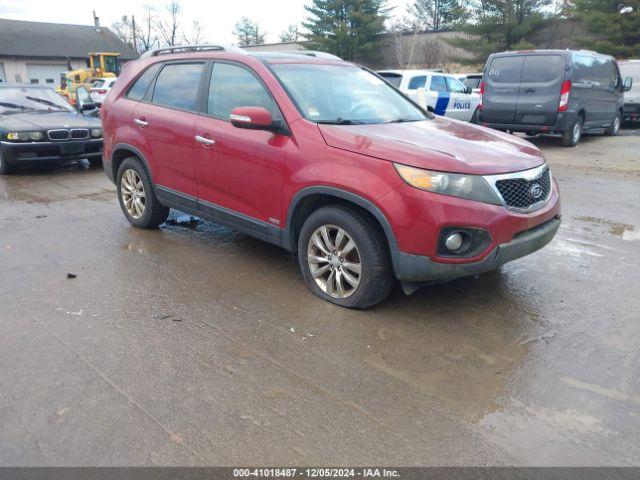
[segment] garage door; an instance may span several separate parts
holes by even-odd
[[[60,82],[60,74],[67,72],[66,64],[31,64],[27,63],[27,78],[24,82],[28,83],[51,86],[52,87],[58,87]]]
[[[5,71],[4,72],[4,67],[3,63],[0,63],[0,82],[6,82]]]

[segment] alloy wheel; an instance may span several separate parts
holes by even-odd
[[[143,183],[140,177],[136,171],[132,169],[128,169],[123,172],[120,185],[121,189],[121,196],[125,207],[128,213],[132,218],[137,219],[141,218],[144,214],[146,203],[145,191]]]
[[[581,135],[581,123],[578,121],[576,121],[573,128],[573,142],[577,144],[580,139]]]
[[[334,225],[323,225],[314,231],[309,240],[307,252],[307,260],[311,274],[319,288],[328,295],[334,298],[346,298],[354,294],[358,288],[362,277],[362,263],[358,248],[352,237],[343,229]]]
[[[618,133],[621,125],[620,117],[618,114],[614,120],[613,131],[614,135]]]

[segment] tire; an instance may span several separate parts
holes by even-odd
[[[8,163],[3,157],[1,153],[0,154],[0,175],[8,175],[16,172],[18,168],[18,166],[17,165]]]
[[[562,144],[567,147],[573,147],[577,145],[580,141],[582,136],[583,122],[582,117],[578,115],[575,119],[570,128],[562,133]]]
[[[298,241],[298,261],[304,279],[307,285],[314,294],[327,301],[347,308],[364,309],[375,305],[386,299],[395,284],[388,248],[382,233],[377,226],[354,208],[344,205],[330,205],[321,208],[312,213],[303,224]],[[323,231],[326,227],[330,243],[323,240]],[[314,238],[320,241],[325,253],[319,248]],[[310,253],[313,258],[323,260],[315,262],[310,261]],[[347,250],[352,241],[355,247]],[[336,277],[342,287],[341,293]],[[337,240],[341,231],[341,240]]]
[[[612,121],[611,125],[605,130],[605,135],[610,136],[617,136],[621,127],[622,121],[622,114],[619,110],[616,114],[616,116]]]
[[[133,226],[144,229],[154,229],[167,220],[170,209],[162,205],[156,197],[149,174],[141,161],[135,157],[128,157],[122,163],[118,169],[116,181],[118,199],[122,210],[126,218]],[[134,189],[126,186],[133,185]]]

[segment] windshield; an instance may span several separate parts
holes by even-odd
[[[306,64],[275,64],[272,68],[305,118],[316,123],[355,124],[372,124],[423,120],[427,118],[423,112],[380,78],[360,68],[353,66]]]
[[[73,107],[63,98],[53,90],[48,88],[8,87],[0,87],[0,114],[12,113],[26,111],[40,111],[44,112],[51,111],[74,111]]]
[[[619,63],[619,66],[623,82],[626,77],[633,77],[633,82],[631,92],[636,93],[640,93],[640,62],[635,63]]]
[[[378,72],[378,74],[382,77],[388,82],[394,86],[398,88],[400,87],[402,79],[402,75],[394,73],[384,72]]]

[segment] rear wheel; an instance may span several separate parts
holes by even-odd
[[[606,129],[605,134],[609,136],[614,136],[618,135],[622,122],[622,112],[618,111],[610,126]]]
[[[138,228],[149,229],[157,228],[161,224],[166,221],[170,209],[162,205],[155,195],[150,177],[145,167],[137,157],[129,157],[123,161],[118,170],[116,183],[119,202],[125,216],[130,223]]]
[[[18,166],[17,165],[8,163],[3,157],[1,151],[0,154],[0,174],[2,175],[6,175],[11,174],[18,170]]]
[[[571,124],[570,128],[562,133],[562,145],[569,147],[574,147],[580,142],[582,135],[583,121],[581,116],[577,116],[573,123]]]
[[[387,246],[382,234],[372,222],[354,208],[342,205],[331,205],[321,208],[311,214],[302,227],[298,242],[298,253],[299,265],[306,283],[315,295],[332,303],[349,308],[364,309],[382,302],[389,294],[393,286],[394,280]]]

